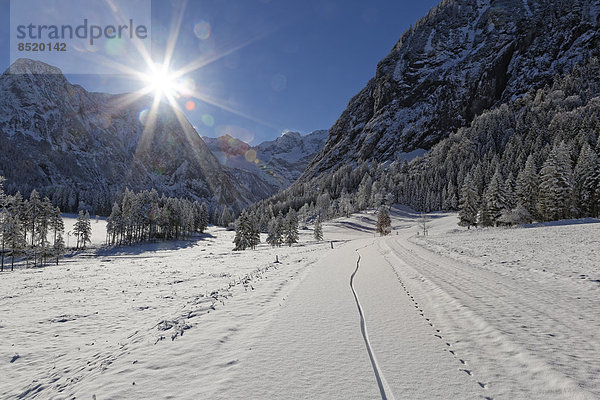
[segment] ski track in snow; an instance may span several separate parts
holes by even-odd
[[[485,377],[477,381],[482,388],[489,389],[489,398],[517,398],[540,399],[554,398],[567,399],[592,399],[597,397],[584,386],[594,382],[597,370],[589,365],[575,363],[578,368],[584,367],[576,382],[571,375],[574,366],[557,362],[556,358],[569,354],[569,347],[586,347],[595,355],[598,351],[598,344],[588,326],[587,320],[578,315],[577,311],[566,309],[555,293],[529,290],[514,279],[507,279],[494,272],[456,262],[411,244],[406,235],[402,238],[391,237],[380,243],[382,252],[401,280],[406,281],[410,291],[422,297],[422,302],[428,305],[439,325],[445,326],[454,340],[447,343],[453,355],[465,353],[474,360],[470,363]],[[514,332],[515,323],[526,333],[525,338]],[[564,338],[588,335],[587,339],[569,340]],[[538,341],[531,339],[532,335],[539,337]],[[575,355],[571,359],[576,359],[581,356]],[[563,338],[562,342],[555,337]]]
[[[370,359],[377,382],[381,396],[383,400],[394,400],[394,396],[383,374],[378,365],[375,354],[373,350],[369,339],[364,312],[360,303],[357,292],[354,287],[354,279],[359,270],[361,257],[359,249],[356,249],[358,256],[355,269],[350,278],[350,285],[357,307],[360,317],[360,321],[361,332],[364,339],[366,348]]]

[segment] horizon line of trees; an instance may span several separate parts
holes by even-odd
[[[206,204],[179,198],[168,197],[164,195],[160,196],[156,190],[143,191],[136,193],[126,189],[121,201],[114,203],[111,214],[107,219],[106,244],[111,245],[126,245],[159,239],[166,240],[176,240],[185,239],[196,233],[203,233],[209,224],[209,212]],[[228,209],[225,207],[221,216],[228,224]]]

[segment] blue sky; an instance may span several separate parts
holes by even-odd
[[[228,133],[255,144],[279,136],[285,129],[306,133],[318,129],[329,129],[352,98],[374,74],[377,63],[386,56],[404,31],[437,4],[437,0],[410,1],[406,0],[373,1],[344,0],[189,0],[186,5],[174,54],[173,69],[177,68],[208,54],[220,54],[242,46],[212,63],[186,75],[195,82],[197,90],[209,95],[233,112],[196,100],[194,109],[185,113],[201,135],[214,136]],[[153,57],[159,61],[169,33],[184,2],[176,0],[153,0],[152,5],[152,25]],[[124,79],[75,75],[68,78],[89,90],[117,93],[135,90],[139,83]],[[9,66],[9,0],[0,0],[0,14],[5,20],[0,26],[0,66],[3,70]],[[182,107],[190,99],[181,99]]]

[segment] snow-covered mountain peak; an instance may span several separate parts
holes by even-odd
[[[57,67],[47,64],[43,62],[26,58],[19,58],[8,68],[7,72],[14,74],[29,74],[52,75],[62,75],[62,71]]]
[[[153,131],[147,131],[139,114],[151,105],[151,99],[142,98],[134,102],[125,102],[124,96],[88,92],[80,86],[70,84],[62,74],[47,74],[55,68],[36,61],[21,59],[12,66],[25,74],[14,74],[7,72],[0,76],[0,175],[6,176],[8,192],[21,191],[26,197],[33,188],[50,197],[64,210],[71,210],[77,207],[77,202],[84,202],[97,211],[108,212],[116,195],[127,187],[135,191],[154,188],[168,196],[184,197],[228,205],[239,209],[258,199],[225,171],[187,120],[166,105],[159,107]]]
[[[267,197],[291,185],[304,171],[309,162],[323,148],[329,133],[325,130],[319,130],[303,136],[297,132],[287,132],[273,140],[263,142],[256,146],[252,146],[240,140],[229,135],[225,135],[217,138],[203,137],[209,148],[222,164],[233,169],[241,181],[252,182],[253,191],[263,197]]]

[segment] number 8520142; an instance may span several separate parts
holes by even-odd
[[[49,43],[40,42],[42,43],[34,42],[31,43],[27,42],[20,42],[17,46],[18,51],[34,52],[55,51],[61,51],[59,52],[67,51],[66,43],[61,43],[59,42],[55,43],[47,42]]]

